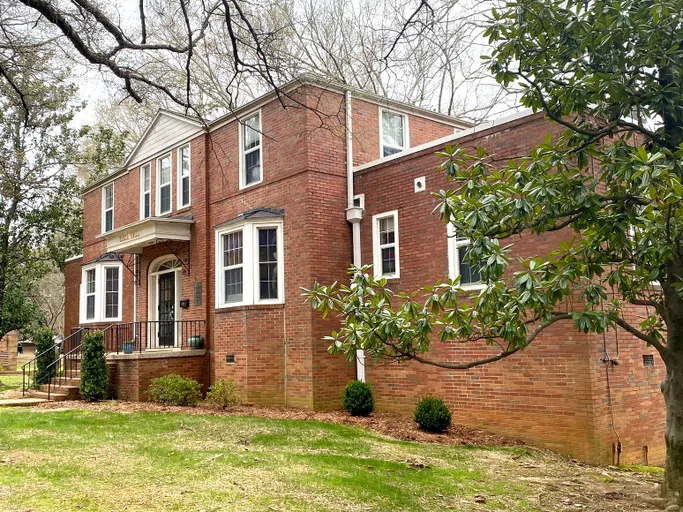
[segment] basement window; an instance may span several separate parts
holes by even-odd
[[[646,367],[654,367],[655,363],[654,359],[654,355],[650,354],[645,354],[642,356],[643,362],[643,366]]]

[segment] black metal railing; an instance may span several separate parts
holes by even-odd
[[[205,341],[205,320],[180,320],[178,321],[143,321],[112,325],[105,331],[105,347],[107,353],[127,353],[142,352],[152,349],[177,348],[203,348]]]
[[[60,353],[69,351],[81,344],[83,334],[87,333],[89,328],[78,328],[67,337],[56,343],[51,347],[39,353],[31,360],[22,366],[22,396],[25,396],[27,391],[39,387],[40,384],[36,380],[38,360],[46,354],[50,352],[54,353],[57,361],[63,357]],[[50,373],[54,363],[47,366],[44,370],[43,374],[48,382],[54,376]]]
[[[65,345],[64,354],[46,367],[47,374],[53,377],[46,383],[47,387],[47,399],[50,400],[51,394],[55,388],[60,387],[72,379],[80,375],[80,366],[82,358],[83,335],[89,332],[89,328],[83,328],[69,336],[74,336],[69,345]],[[112,326],[103,329],[105,333]]]

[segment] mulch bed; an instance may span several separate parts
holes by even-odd
[[[362,427],[399,440],[458,445],[501,446],[524,446],[523,442],[517,439],[462,425],[452,425],[444,434],[435,434],[421,431],[411,417],[388,413],[374,413],[368,417],[354,417],[343,411],[313,411],[302,409],[256,406],[239,406],[226,410],[215,409],[204,405],[195,408],[170,406],[139,402],[106,401],[93,403],[78,401],[50,402],[36,406],[41,409],[78,409],[120,412],[151,412],[197,414],[224,416],[247,416],[280,419],[311,420]]]

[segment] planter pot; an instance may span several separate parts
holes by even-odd
[[[126,354],[132,354],[134,350],[134,343],[132,342],[125,342],[127,343],[123,343],[123,353]]]
[[[204,339],[200,336],[192,336],[188,338],[188,346],[191,348],[196,349],[203,348],[204,344]]]

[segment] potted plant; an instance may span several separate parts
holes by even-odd
[[[204,344],[204,341],[202,336],[196,335],[194,336],[190,336],[188,339],[188,345],[190,348],[197,349],[203,348]]]
[[[126,354],[131,354],[134,352],[135,342],[134,340],[130,340],[123,342],[123,347],[122,345],[123,353]]]

